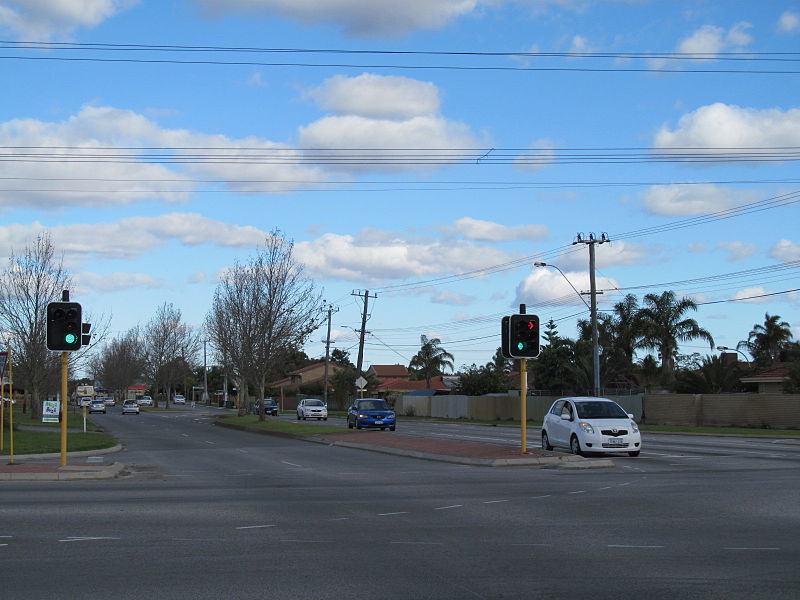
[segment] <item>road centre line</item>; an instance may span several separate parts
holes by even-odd
[[[463,507],[465,505],[459,504],[457,505],[452,505],[434,508],[433,510],[445,510],[450,509]]]
[[[274,527],[277,525],[273,524],[268,524],[270,525],[263,525],[241,526],[235,528],[238,530],[254,529],[267,528]]]
[[[509,500],[505,499],[504,500],[500,500],[484,501],[483,504],[487,504],[502,503],[509,502]]]
[[[745,551],[779,551],[782,549],[778,547],[723,547],[722,550]]]
[[[407,511],[400,511],[396,512],[380,513],[376,516],[390,516],[404,514],[409,514],[409,512]]]
[[[569,494],[581,494],[586,493],[586,490],[580,490],[578,491],[571,491],[567,493]]]
[[[67,537],[69,538],[57,540],[61,542],[89,541],[106,540],[119,540],[122,538],[116,537]]]
[[[180,434],[184,437],[189,437],[189,435],[184,433]]]
[[[628,545],[614,544],[610,544],[606,546],[609,548],[622,548],[645,549],[656,549],[663,548],[666,546],[660,545]]]
[[[389,544],[410,545],[443,545],[443,542],[434,542],[412,541],[393,541]]]
[[[294,463],[287,461],[280,461],[284,464],[285,464],[296,467],[302,467],[302,465]]]

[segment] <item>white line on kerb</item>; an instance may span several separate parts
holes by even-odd
[[[435,510],[444,510],[462,507],[464,506],[460,504],[458,505],[454,505],[439,507],[433,509]]]

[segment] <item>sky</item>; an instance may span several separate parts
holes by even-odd
[[[151,319],[160,305],[171,302],[191,326],[202,327],[221,274],[236,261],[245,262],[275,228],[294,242],[295,257],[332,307],[332,347],[348,351],[355,363],[364,293],[370,293],[364,364],[408,364],[423,336],[436,337],[454,357],[455,366],[488,363],[500,344],[500,319],[526,305],[527,312],[555,322],[561,335],[576,338],[576,321],[588,318],[589,273],[589,247],[576,237],[610,240],[595,245],[598,310],[608,311],[628,293],[638,296],[672,290],[699,303],[694,317],[720,345],[735,347],[767,313],[783,317],[800,339],[800,232],[800,1],[676,0],[174,0],[0,0],[0,261],[47,231],[73,277],[71,297],[118,335]],[[310,357],[325,356],[325,327],[312,334],[304,348]],[[716,354],[697,340],[680,345],[681,353]]]

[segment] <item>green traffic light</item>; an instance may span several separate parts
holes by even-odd
[[[76,335],[69,333],[71,334],[66,334],[64,338],[65,343],[69,344],[73,344],[75,343],[77,339]]]
[[[517,346],[518,348],[518,350],[524,350],[526,345],[526,344],[522,342],[518,342]]]

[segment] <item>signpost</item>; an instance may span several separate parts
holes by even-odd
[[[364,390],[365,389],[368,382],[367,381],[363,376],[359,376],[355,381],[355,384],[361,395],[361,398],[363,398],[363,394]]]

